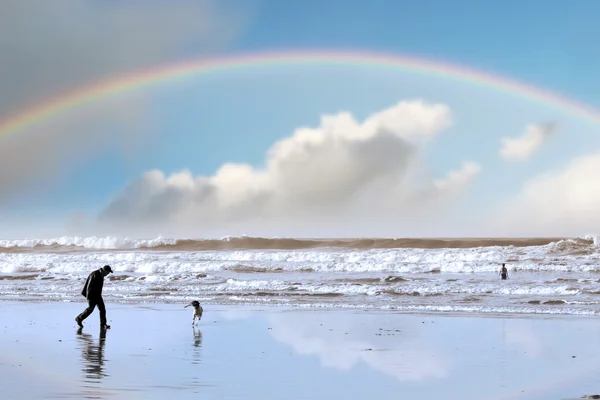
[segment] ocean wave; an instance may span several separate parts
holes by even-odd
[[[549,255],[555,254],[558,255],[590,255],[598,252],[600,242],[598,236],[585,236],[587,237],[563,239],[556,242],[549,243],[546,247]]]
[[[524,250],[504,247],[500,248],[461,249],[374,249],[362,251],[354,250],[325,250],[321,249],[288,251],[269,250],[182,252],[148,252],[136,250],[125,251],[69,253],[41,252],[26,253],[0,252],[0,273],[49,272],[60,274],[86,274],[104,264],[110,264],[116,273],[166,274],[187,273],[205,273],[226,272],[242,274],[299,273],[305,274],[324,273],[379,273],[394,276],[437,273],[474,274],[497,272],[500,263],[509,260],[509,273],[532,272],[600,272],[600,253],[587,254],[545,255],[545,249],[537,247]]]
[[[476,282],[470,281],[445,282],[441,281],[406,281],[391,283],[384,280],[375,281],[350,279],[345,281],[339,279],[301,282],[291,279],[249,279],[233,278],[205,275],[199,277],[193,274],[158,275],[129,275],[120,279],[108,279],[113,282],[105,284],[105,292],[110,294],[119,293],[130,293],[150,291],[176,291],[189,293],[221,295],[235,294],[278,293],[284,296],[289,294],[295,296],[302,293],[318,295],[335,293],[346,296],[420,296],[424,297],[439,296],[488,296],[499,296],[503,298],[541,296],[556,300],[556,296],[565,296],[569,297],[585,295],[589,298],[595,298],[597,289],[595,284],[578,283],[571,285],[556,284],[552,285],[543,285],[527,283],[512,283],[493,281]],[[72,289],[77,293],[85,278],[83,276],[43,273],[36,276],[28,274],[22,276],[14,275],[4,276],[2,287],[6,289],[16,286],[27,286],[39,293],[49,289],[54,292],[60,286],[65,293]]]
[[[223,304],[326,304],[343,307],[354,304],[402,310],[472,310],[497,310],[503,306],[555,312],[596,310],[600,301],[598,286],[600,275],[600,246],[597,236],[575,238],[543,239],[296,239],[237,237],[201,240],[160,238],[142,240],[111,237],[70,237],[0,242],[0,299],[82,300],[80,293],[82,285],[89,273],[105,264],[111,265],[115,273],[108,276],[104,289],[107,299],[136,302],[166,302],[196,299]],[[499,263],[508,262],[510,279],[504,282],[498,278]]]
[[[246,236],[234,237],[226,237],[219,239],[180,239],[159,237],[151,239],[139,239],[112,237],[86,237],[66,236],[61,238],[44,239],[0,240],[0,249],[17,251],[30,250],[40,250],[53,251],[82,249],[95,250],[120,250],[135,249],[181,251],[242,250],[297,250],[323,248],[337,248],[361,250],[376,249],[405,249],[409,248],[418,249],[460,249],[490,247],[525,247],[550,245],[555,250],[566,249],[571,246],[577,248],[584,246],[598,246],[598,237],[592,236],[577,238],[471,238],[460,239],[398,238],[317,239],[275,238],[250,237]]]
[[[0,240],[0,248],[6,249],[21,250],[31,249],[38,250],[65,250],[81,248],[81,249],[102,250],[135,249],[148,248],[158,248],[162,246],[176,246],[179,240],[159,237],[154,239],[134,239],[114,237],[110,236],[104,237],[88,237],[67,236],[58,238],[42,239],[3,240]]]

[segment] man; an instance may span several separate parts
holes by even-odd
[[[84,328],[82,322],[93,312],[96,306],[98,307],[100,314],[100,324],[102,329],[106,329],[110,328],[106,320],[106,311],[102,295],[104,277],[113,272],[109,265],[106,265],[101,268],[91,273],[88,277],[85,283],[81,294],[86,297],[89,306],[79,315],[75,319],[80,328]]]
[[[502,263],[502,267],[500,272],[501,278],[502,280],[506,280],[508,277],[508,271],[505,265],[505,263]]]

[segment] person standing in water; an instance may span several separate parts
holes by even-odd
[[[502,267],[500,273],[502,281],[508,279],[508,271],[505,265],[505,263],[502,263]]]
[[[85,283],[81,294],[88,300],[88,307],[80,314],[75,319],[80,328],[84,328],[82,322],[90,315],[91,315],[97,305],[100,315],[100,324],[102,329],[107,329],[111,327],[107,325],[105,305],[102,296],[104,277],[113,272],[109,265],[106,265],[99,269],[90,273]]]

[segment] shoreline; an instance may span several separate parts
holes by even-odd
[[[444,309],[429,309],[428,306],[404,307],[398,307],[390,306],[386,308],[366,305],[353,304],[319,303],[291,304],[275,303],[227,302],[205,301],[199,299],[204,306],[241,309],[246,310],[272,310],[306,312],[349,312],[380,313],[406,315],[417,315],[437,317],[450,316],[448,317],[483,318],[564,318],[599,319],[600,311],[594,313],[584,312],[579,313],[569,310],[562,312],[560,308],[549,307],[545,308],[524,308],[518,311],[500,311],[496,308],[490,307],[490,311],[482,311],[478,309],[472,309],[467,306],[463,309]],[[190,300],[177,299],[173,300],[162,300],[147,301],[113,299],[105,295],[104,299],[106,306],[113,305],[119,305],[136,307],[185,306]],[[0,305],[13,303],[44,304],[87,304],[86,299],[22,299],[0,298]]]
[[[267,313],[271,312],[280,313],[348,313],[355,314],[392,316],[396,315],[400,316],[441,318],[476,319],[482,318],[501,319],[525,319],[550,320],[554,319],[567,320],[585,320],[600,321],[598,315],[582,314],[532,312],[528,313],[512,313],[465,311],[409,310],[389,308],[387,309],[364,307],[317,305],[312,304],[300,305],[272,304],[234,304],[200,301],[203,307],[218,312],[223,312],[232,310],[249,313]],[[176,310],[187,305],[189,301],[177,301],[167,302],[157,301],[153,302],[115,301],[104,296],[104,300],[107,311],[112,308],[119,309],[129,309],[133,308],[159,310]],[[84,308],[88,305],[86,300],[67,300],[37,299],[19,300],[0,298],[0,310],[5,307],[24,305],[35,305],[46,306],[54,304],[71,305]],[[91,315],[98,315],[97,307]],[[189,306],[185,312],[189,313]]]

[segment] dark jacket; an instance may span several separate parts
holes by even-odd
[[[81,294],[88,299],[97,299],[101,298],[104,278],[100,270],[96,270],[89,275],[85,283]]]

